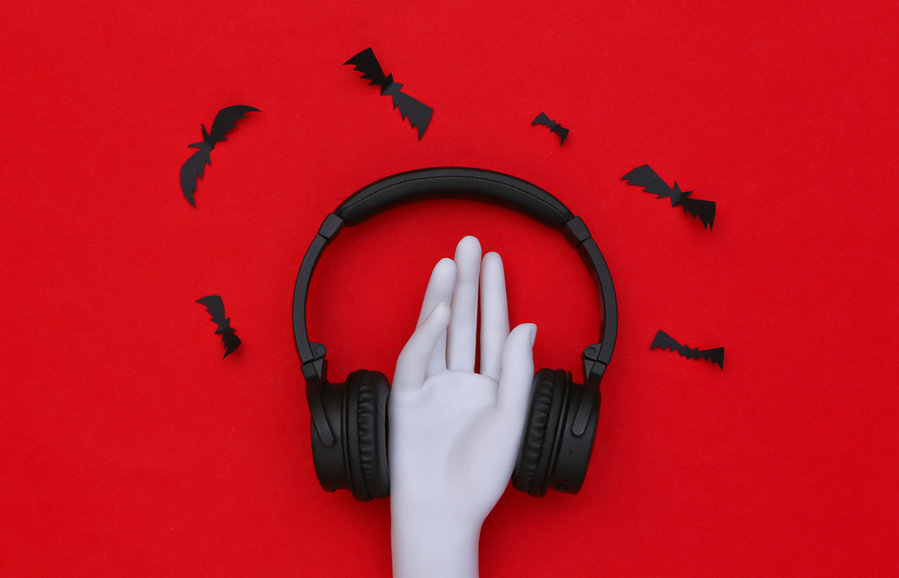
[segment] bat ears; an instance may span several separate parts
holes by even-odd
[[[212,138],[205,127],[205,125],[201,125],[203,137],[202,141],[188,145],[189,147],[196,148],[205,148],[209,150],[212,150],[217,142],[220,142],[226,140],[226,137],[220,136],[214,139]]]
[[[687,191],[681,190],[677,181],[674,181],[673,185],[672,186],[672,190],[676,193],[683,195],[688,196],[694,192],[692,191]]]

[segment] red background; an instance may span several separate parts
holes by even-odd
[[[845,3],[697,1],[376,3],[194,2],[156,3],[32,2],[6,8],[0,27],[1,217],[0,574],[28,576],[390,576],[388,501],[357,504],[348,493],[322,493],[311,464],[308,417],[291,328],[291,296],[301,256],[324,216],[355,189],[394,172],[444,164],[505,171],[550,190],[586,220],[609,263],[619,296],[621,322],[617,352],[603,384],[603,408],[590,471],[580,496],[553,494],[540,501],[510,489],[486,522],[480,542],[483,576],[889,575],[898,573],[897,536],[897,258],[897,11],[891,0]],[[479,203],[434,201],[403,207],[345,232],[324,256],[312,287],[311,333],[329,347],[333,379],[361,366],[391,373],[396,355],[413,327],[430,267],[466,233],[505,259],[513,323],[538,322],[536,365],[577,370],[579,349],[595,338],[597,307],[588,274],[561,236],[515,213]],[[370,45],[407,92],[436,110],[424,140],[342,61]],[[237,103],[259,107],[215,151],[192,208],[179,191],[178,170],[219,109]],[[713,232],[619,178],[644,162],[719,207]],[[696,347],[727,347],[725,370],[648,348],[658,328]],[[244,346],[227,359],[205,311],[195,299],[220,293]],[[541,110],[572,130],[565,144],[531,121]]]

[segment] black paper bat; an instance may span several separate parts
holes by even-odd
[[[554,133],[558,135],[560,139],[560,146],[563,144],[569,132],[569,129],[563,127],[558,123],[549,118],[545,113],[541,112],[532,123],[532,126],[537,125],[543,125],[548,127],[552,133]]]
[[[431,119],[433,109],[402,92],[403,84],[394,81],[392,73],[386,77],[371,48],[367,48],[346,61],[344,65],[353,65],[355,70],[362,73],[362,78],[372,81],[368,84],[380,86],[380,94],[392,96],[393,108],[398,108],[403,119],[408,118],[412,127],[417,128],[419,141],[421,139]]]
[[[187,146],[200,149],[195,153],[183,164],[180,174],[180,180],[183,193],[190,203],[195,206],[193,194],[196,188],[198,178],[202,179],[206,163],[211,165],[210,151],[214,149],[217,143],[226,140],[225,134],[234,128],[236,121],[245,117],[246,113],[260,110],[254,107],[243,105],[235,105],[220,110],[215,117],[211,130],[207,132],[205,125],[201,125],[204,140]]]
[[[233,352],[241,343],[241,340],[236,336],[235,331],[230,325],[230,318],[225,317],[225,311],[223,301],[221,297],[217,295],[210,295],[197,300],[197,303],[204,305],[211,316],[211,320],[219,326],[215,333],[221,335],[225,349],[225,353],[223,359]]]
[[[634,169],[625,175],[621,180],[628,180],[627,184],[643,187],[644,191],[652,194],[656,194],[658,198],[666,197],[670,198],[672,206],[682,205],[684,213],[688,213],[695,218],[699,218],[704,227],[712,228],[714,221],[716,209],[715,202],[689,198],[693,191],[681,191],[677,182],[674,183],[673,188],[668,186],[648,164]]]
[[[724,347],[704,350],[700,350],[696,348],[691,348],[684,344],[679,343],[663,331],[659,330],[652,342],[651,349],[659,348],[672,350],[677,352],[681,355],[688,359],[703,359],[719,365],[723,371],[724,351]]]

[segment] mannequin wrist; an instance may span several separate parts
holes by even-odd
[[[422,577],[445,578],[476,578],[478,574],[478,546],[481,524],[453,517],[447,513],[422,510],[397,512],[392,504],[391,536],[394,578],[417,578]]]

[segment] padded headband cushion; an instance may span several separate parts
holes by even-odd
[[[342,203],[334,212],[349,226],[359,223],[393,206],[425,196],[449,196],[472,195],[497,204],[513,207],[537,220],[559,230],[574,216],[563,204],[550,194],[536,186],[505,174],[484,170],[455,167],[447,167],[412,171],[391,176],[373,183],[357,192]]]

